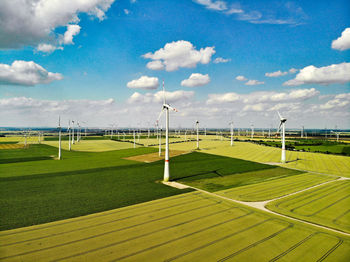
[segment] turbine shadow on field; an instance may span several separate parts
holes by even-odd
[[[36,157],[28,157],[22,158],[24,157],[19,158],[1,159],[0,160],[0,164],[16,163],[23,162],[35,161],[46,160],[52,160],[53,158],[49,156],[38,156]]]
[[[215,174],[220,177],[223,177],[223,175],[219,174],[218,171],[219,170],[221,169],[215,169],[217,170],[208,171],[199,173],[186,176],[182,176],[182,177],[171,179],[174,181],[176,181],[184,179],[191,178],[199,176],[213,173],[214,174]]]

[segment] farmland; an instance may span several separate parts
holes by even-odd
[[[167,261],[230,260],[245,261],[253,256],[258,260],[286,261],[305,260],[347,261],[349,256],[350,236],[302,223],[303,220],[349,233],[347,202],[349,194],[347,181],[337,181],[336,171],[332,175],[309,173],[284,167],[295,162],[288,162],[283,165],[271,165],[280,158],[279,149],[236,141],[231,148],[227,140],[209,140],[202,136],[199,150],[195,150],[195,141],[178,143],[184,138],[173,138],[171,148],[174,156],[171,160],[171,180],[216,193],[212,195],[190,189],[178,189],[161,184],[164,161],[158,161],[158,147],[133,147],[132,143],[102,139],[83,140],[73,146],[69,152],[63,140],[62,161],[55,160],[57,156],[57,141],[45,141],[41,144],[29,144],[26,148],[0,149],[0,208],[3,212],[0,228],[0,260],[40,261],[48,258],[58,261],[95,260],[105,261],[126,260],[134,261],[158,259]],[[272,214],[232,201],[264,201],[279,197],[283,198],[268,203],[267,208],[277,213]],[[333,170],[334,161],[323,163],[327,170]],[[317,187],[287,197],[282,197],[312,186]],[[347,157],[335,156],[340,163],[346,163]],[[278,213],[299,219],[295,221],[277,215]],[[138,143],[145,144],[153,139],[143,138]],[[322,154],[306,153],[318,156]],[[256,157],[259,161],[251,162]]]
[[[91,215],[10,231],[0,232],[0,252],[1,260],[8,261],[19,259],[23,261],[40,261],[49,258],[56,261],[75,261],[79,260],[94,261],[114,261],[118,260],[139,261],[147,261],[151,260],[168,261],[176,260],[183,261],[221,261],[230,260],[245,261],[252,257],[257,260],[310,261],[320,260],[331,261],[348,261],[349,238],[283,219],[254,210],[240,205],[198,192],[184,194]]]
[[[350,233],[350,216],[349,218],[350,211],[349,206],[350,208],[350,180],[341,180],[299,193],[299,194],[274,201],[268,204],[268,208],[282,214],[323,225]]]

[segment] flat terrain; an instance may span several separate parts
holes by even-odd
[[[224,261],[228,260],[243,261],[250,261],[253,257],[255,261],[348,261],[350,244],[349,238],[283,219],[248,208],[201,193],[193,192],[91,215],[25,228],[0,232],[0,260],[5,261],[44,261],[48,259],[56,261],[115,261],[119,260],[132,261]]]
[[[206,140],[201,141],[200,144],[201,152],[209,153],[258,162],[263,163],[279,163],[281,156],[281,149],[277,148],[259,145],[247,142],[235,142],[233,147],[230,146],[230,142],[227,140],[222,141],[218,140],[208,140],[210,136],[207,136]],[[338,175],[350,177],[350,157],[326,154],[294,151],[286,151],[286,157],[287,163],[279,165],[285,167],[321,173]],[[195,150],[195,142],[184,143],[172,144],[172,149],[177,150]]]
[[[264,201],[272,199],[296,192],[315,185],[323,183],[329,181],[336,179],[330,176],[325,175],[313,174],[306,173],[304,174],[296,175],[267,181],[256,184],[234,188],[222,191],[217,192],[217,194],[223,195],[223,196],[242,201]]]
[[[334,228],[342,231],[350,233],[350,180],[341,180],[308,190],[295,195],[271,202],[266,206],[271,210],[293,217]]]
[[[119,142],[112,140],[80,140],[80,142],[75,142],[77,143],[73,144],[71,149],[75,151],[97,152],[109,151],[116,150],[131,148],[133,148],[133,144],[128,142]],[[58,148],[58,141],[44,141],[43,144],[53,146]],[[68,150],[69,148],[69,142],[65,140],[61,142],[62,149]],[[140,147],[137,144],[136,147]]]

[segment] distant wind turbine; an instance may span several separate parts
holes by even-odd
[[[197,149],[199,149],[199,122],[197,119],[196,124],[197,139]]]
[[[282,147],[281,162],[284,163],[285,163],[286,159],[285,144],[285,123],[287,120],[286,118],[282,117],[280,113],[277,111],[278,114],[280,119],[280,125],[279,125],[277,133],[281,131],[281,126],[282,128],[282,137],[281,135],[282,141]]]
[[[71,122],[69,119],[68,123],[68,127],[69,141],[69,151],[71,151],[71,127],[70,122]]]
[[[233,146],[233,124],[234,124],[232,120],[229,124],[230,124],[230,127],[231,131],[230,129],[231,137],[231,146]]]
[[[58,160],[61,160],[61,130],[60,119],[60,115],[58,121],[59,136],[59,147],[58,156]]]

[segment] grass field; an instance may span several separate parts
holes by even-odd
[[[263,201],[272,199],[286,195],[319,184],[336,179],[330,176],[317,174],[303,173],[305,174],[301,174],[262,182],[257,184],[240,187],[217,192],[217,194],[223,195],[223,196],[242,201]]]
[[[259,145],[247,142],[235,142],[233,147],[230,146],[230,142],[228,140],[220,141],[215,141],[205,140],[200,142],[200,147],[202,152],[225,156],[264,163],[279,163],[281,156],[281,149]],[[345,176],[350,177],[350,157],[317,153],[293,151],[286,151],[286,157],[287,163],[280,165],[289,168],[293,168],[308,171]],[[195,142],[172,144],[172,149],[177,150],[194,150],[194,146]]]
[[[124,142],[119,142],[111,140],[81,140],[80,142],[76,142],[76,143],[72,145],[71,149],[77,151],[95,152],[99,152],[117,150],[130,148],[134,148],[132,143]],[[44,141],[43,144],[53,146],[58,148],[58,141]],[[69,142],[67,141],[62,141],[61,143],[62,149],[68,150],[69,148]],[[136,147],[140,147],[137,144]]]
[[[268,214],[263,213],[203,193],[193,192],[91,215],[25,228],[0,232],[0,261],[44,261],[48,259],[56,261],[115,261],[119,260],[134,261],[224,261],[228,260],[241,261],[309,261],[348,261],[350,244],[348,237],[320,230]]]
[[[155,148],[136,148],[96,153],[89,152],[67,151],[62,152],[64,159],[59,161],[52,158],[57,152],[57,148],[46,145],[31,145],[26,149],[0,150],[0,209],[2,213],[1,230],[48,222],[103,211],[185,192],[156,182],[163,178],[163,161],[159,161],[148,164],[124,159],[124,158],[148,153],[157,152]],[[194,152],[194,153],[178,156],[171,159],[171,177],[175,180],[183,179],[187,181],[215,177],[224,177],[235,173],[238,174],[260,170],[271,170],[277,167],[231,158]]]
[[[326,226],[350,233],[350,180],[342,180],[340,181],[336,181],[298,194],[274,201],[268,204],[267,207],[272,210],[286,215]]]

